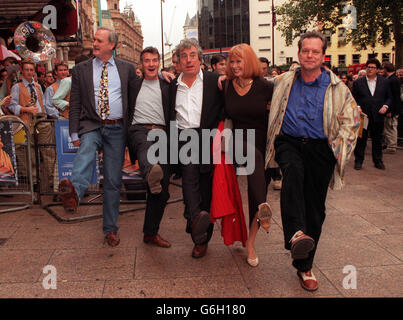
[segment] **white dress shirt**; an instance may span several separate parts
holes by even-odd
[[[179,129],[199,128],[200,124],[202,107],[203,91],[203,73],[201,69],[198,75],[190,88],[182,81],[183,73],[179,76],[177,83],[178,87],[176,96],[176,100],[175,109],[177,113],[176,116],[177,125]]]
[[[376,79],[371,80],[366,77],[368,86],[372,96],[374,96],[374,95],[376,88],[377,77],[374,78]]]

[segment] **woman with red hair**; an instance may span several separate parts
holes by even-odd
[[[248,145],[246,130],[253,129],[255,136],[255,141],[254,145],[249,144],[254,153],[254,172],[247,175],[248,189],[249,219],[249,236],[246,244],[247,252],[247,261],[250,266],[256,267],[259,262],[255,248],[255,239],[260,225],[268,232],[270,224],[271,212],[270,206],[266,201],[267,188],[270,182],[270,176],[264,168],[267,128],[268,124],[269,108],[273,91],[273,84],[261,77],[261,63],[251,47],[246,44],[239,44],[230,49],[226,71],[227,79],[225,85],[225,109],[226,117],[232,120],[233,125],[233,129],[241,129],[243,150],[247,150]]]

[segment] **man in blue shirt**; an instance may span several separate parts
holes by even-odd
[[[267,157],[271,159],[273,139],[275,152],[274,159],[280,167],[283,174],[281,197],[281,215],[286,249],[291,250],[292,263],[296,270],[302,287],[310,292],[318,289],[318,283],[312,271],[313,261],[325,217],[325,204],[328,187],[334,174],[337,157],[344,158],[353,147],[341,143],[345,138],[353,146],[356,138],[354,129],[358,121],[358,116],[354,112],[356,106],[348,89],[331,71],[322,68],[327,44],[326,38],[318,32],[308,32],[302,35],[298,43],[298,53],[300,68],[280,76],[275,81],[273,100],[270,112]],[[346,132],[346,138],[339,133]]]
[[[107,245],[116,246],[120,243],[118,232],[117,220],[119,213],[122,171],[124,156],[125,140],[128,106],[132,104],[130,96],[130,84],[137,78],[133,65],[117,58],[113,57],[113,52],[118,42],[118,36],[114,31],[106,28],[99,28],[94,37],[94,58],[78,64],[72,70],[72,84],[70,97],[69,126],[70,135],[74,145],[79,148],[74,160],[71,180],[65,178],[60,181],[59,192],[64,207],[67,212],[75,213],[79,202],[83,197],[91,181],[97,149],[103,148],[104,191],[103,210],[103,231]]]

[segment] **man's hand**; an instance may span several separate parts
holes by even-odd
[[[26,105],[28,106],[23,107],[23,110],[21,111],[28,113],[35,115],[36,115],[37,112],[39,112],[39,108],[38,108],[35,106],[30,106]]]
[[[384,105],[385,106],[381,106],[383,107],[378,111],[380,114],[385,114],[388,109],[388,107]]]
[[[173,80],[175,79],[175,75],[172,73],[166,71],[162,71],[161,74],[165,81],[167,81],[169,83]]]
[[[4,97],[2,101],[0,102],[0,106],[6,106],[11,102],[12,96],[10,95],[5,97]]]
[[[72,142],[74,146],[78,148],[79,146],[80,148],[80,144],[81,142],[79,138],[78,140],[76,140]]]
[[[227,79],[226,75],[222,75],[218,78],[218,82],[217,84],[220,90],[222,91],[223,89],[223,85],[222,85],[225,80]]]

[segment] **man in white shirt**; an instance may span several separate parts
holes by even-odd
[[[176,122],[180,137],[197,132],[200,144],[191,148],[188,153],[191,163],[183,163],[179,158],[179,166],[182,173],[182,184],[185,207],[185,217],[188,221],[186,231],[190,234],[195,245],[192,252],[192,257],[197,258],[203,257],[207,251],[208,242],[212,236],[213,226],[211,222],[209,213],[211,200],[212,178],[213,165],[211,161],[207,164],[201,162],[204,150],[212,150],[209,142],[202,146],[201,129],[215,129],[222,116],[223,106],[223,98],[222,93],[217,86],[219,74],[213,73],[201,70],[202,51],[197,41],[190,39],[184,39],[177,47],[176,52],[182,72],[170,85],[172,100],[170,110],[170,120]],[[189,142],[178,140],[179,150],[184,146]],[[195,149],[199,146],[199,154]]]
[[[386,114],[392,103],[392,96],[388,79],[377,75],[377,70],[381,65],[377,59],[369,59],[366,64],[367,75],[354,81],[352,91],[353,96],[357,103],[361,108],[363,113],[367,114],[369,121],[368,128],[363,130],[362,137],[357,139],[356,147],[354,151],[355,159],[355,164],[354,168],[358,170],[362,169],[368,136],[368,132],[371,132],[372,144],[372,157],[374,164],[377,169],[385,170],[385,166],[382,160],[382,135],[384,127],[384,119]]]
[[[128,133],[130,150],[136,157],[139,162],[140,170],[148,185],[147,192],[147,201],[143,231],[144,235],[143,240],[146,243],[150,243],[164,248],[168,248],[172,245],[158,234],[159,227],[169,196],[168,188],[169,184],[169,168],[168,164],[151,164],[147,155],[150,148],[153,144],[153,141],[147,141],[147,136],[151,130],[161,130],[166,131],[166,126],[168,121],[169,99],[169,84],[158,77],[158,73],[160,65],[160,55],[157,49],[153,47],[147,47],[141,52],[140,59],[141,67],[144,77],[136,80],[130,90],[133,95],[134,105],[130,107],[129,111],[131,124]]]

